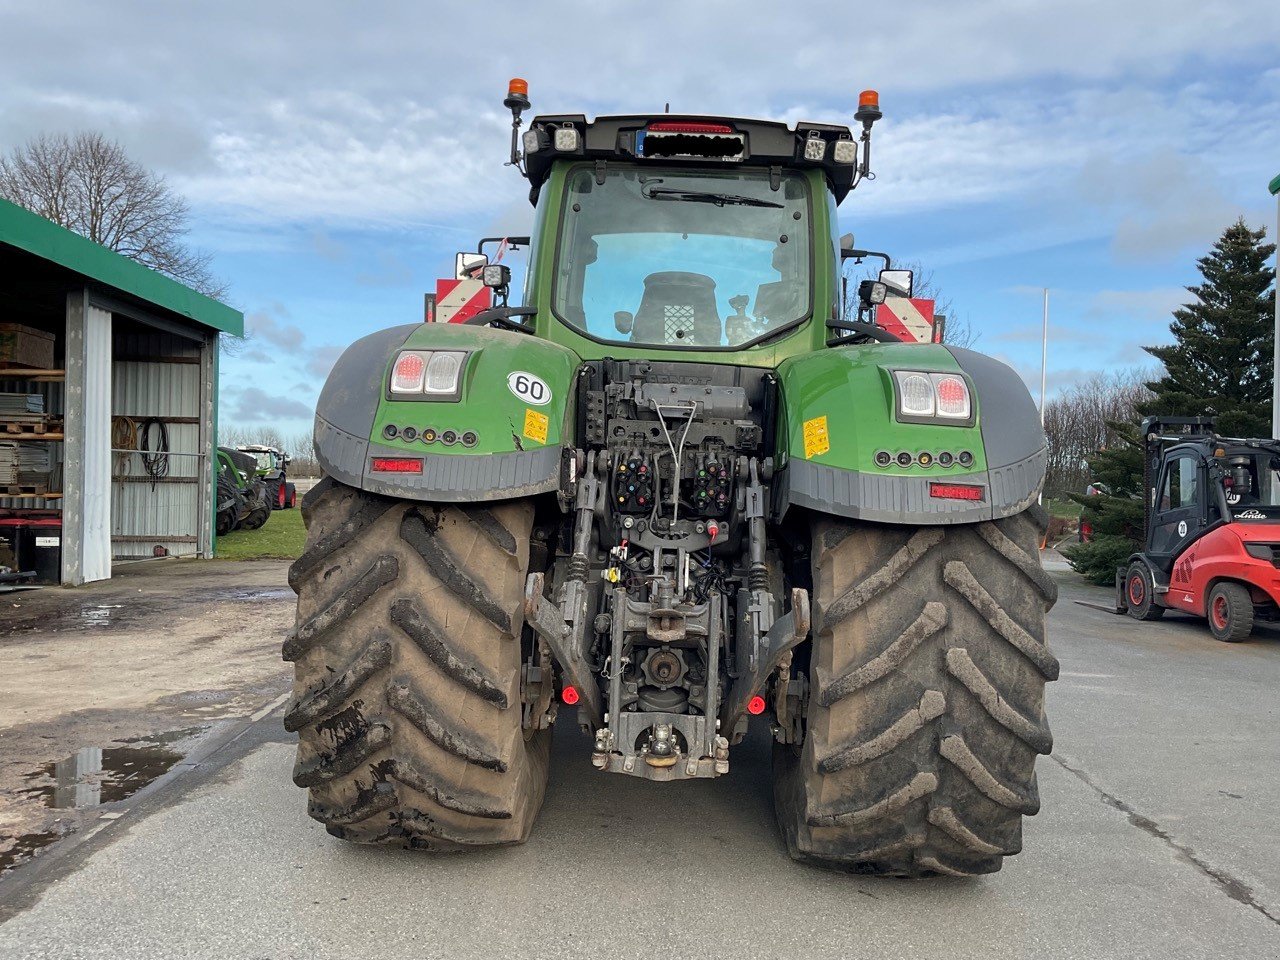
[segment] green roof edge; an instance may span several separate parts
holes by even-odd
[[[244,320],[242,312],[202,294],[166,276],[4,199],[0,199],[0,242],[33,254],[89,279],[116,289],[161,309],[234,336],[243,336]]]

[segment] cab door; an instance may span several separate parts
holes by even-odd
[[[1201,533],[1207,524],[1206,505],[1210,499],[1207,495],[1207,472],[1201,459],[1195,452],[1187,451],[1172,455],[1164,465],[1153,511],[1149,550],[1150,557],[1161,570],[1168,573],[1174,561],[1184,548]]]

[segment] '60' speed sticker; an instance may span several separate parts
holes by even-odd
[[[531,373],[523,371],[516,371],[509,374],[507,381],[509,390],[518,398],[528,404],[535,405],[546,405],[552,398],[552,391],[542,379]]]

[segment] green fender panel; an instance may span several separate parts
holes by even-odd
[[[1037,497],[1045,474],[1045,442],[1034,403],[1019,376],[1004,364],[971,351],[939,345],[877,343],[834,348],[785,361],[779,366],[782,418],[778,433],[777,513],[794,506],[870,521],[911,524],[944,524],[990,520],[1022,511]],[[963,373],[971,384],[975,413],[973,425],[897,422],[892,370],[910,370]],[[981,500],[936,496],[938,482],[981,486]],[[892,459],[888,466],[876,463],[876,453],[888,453]],[[950,454],[951,466],[937,465],[941,454]],[[910,454],[909,466],[898,465],[899,454]],[[919,466],[920,453],[929,453],[929,466]]]
[[[327,381],[318,402],[315,429],[317,456],[328,475],[362,489],[398,498],[460,502],[504,499],[551,491],[558,487],[561,453],[567,435],[578,356],[567,348],[520,333],[464,325],[424,324],[391,328],[358,340],[342,354]],[[391,364],[402,349],[466,351],[458,396],[440,400],[391,398],[387,390]],[[375,459],[409,460],[414,472],[374,469]]]

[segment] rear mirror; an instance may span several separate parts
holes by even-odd
[[[455,279],[476,279],[485,266],[489,263],[487,255],[478,253],[466,252],[458,252],[455,259]]]
[[[631,312],[625,311],[617,311],[614,316],[615,320],[615,326],[618,332],[624,334],[631,334],[634,323],[634,316]]]
[[[913,293],[913,270],[881,270],[879,276],[879,281],[888,287],[890,294],[910,298]]]
[[[853,251],[855,239],[852,233],[843,234],[839,239],[839,248],[842,255],[849,251]]]

